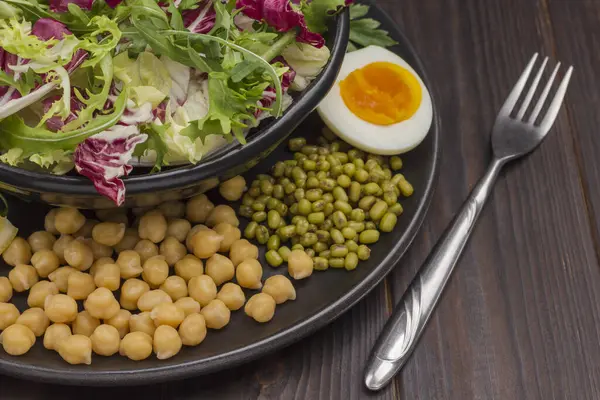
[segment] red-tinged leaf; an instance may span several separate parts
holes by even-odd
[[[184,26],[191,32],[205,34],[211,31],[215,24],[216,20],[216,13],[213,5],[210,0],[203,0],[198,3],[198,8],[191,10],[186,10],[182,12]]]
[[[119,125],[87,139],[78,145],[74,153],[74,161],[77,172],[89,178],[93,183],[98,192],[114,201],[117,206],[122,205],[125,199],[125,185],[120,177],[127,176],[134,168],[128,164],[137,145],[146,141],[148,136],[144,134],[140,134],[138,128],[134,126],[123,126]]]
[[[55,116],[51,118],[46,121],[46,127],[51,131],[57,132],[62,129],[65,124],[77,118],[77,112],[83,108],[84,104],[79,100],[75,94],[74,90],[72,90],[71,97],[71,110],[69,116],[63,121],[59,116]],[[54,102],[60,101],[61,97],[62,96],[57,95],[46,98],[42,101],[43,109],[44,114],[49,111]]]
[[[290,0],[237,0],[236,8],[241,9],[244,14],[253,19],[265,22],[276,29],[280,32],[286,32],[295,29],[299,30],[297,41],[310,44],[318,48],[322,47],[325,43],[324,39],[320,34],[312,32],[308,30],[304,16],[299,12],[293,9]]]
[[[63,24],[51,18],[41,18],[35,22],[32,28],[32,34],[43,40],[55,39],[60,40],[66,35],[72,35],[72,32]],[[76,51],[72,59],[65,67],[65,68],[70,74],[79,67],[89,55],[86,51],[79,49],[81,50]]]
[[[50,10],[54,12],[61,13],[68,12],[68,4],[75,4],[83,10],[91,10],[92,6],[94,0],[50,0],[49,4],[50,6]]]

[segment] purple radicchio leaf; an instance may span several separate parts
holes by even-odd
[[[321,35],[308,30],[304,16],[299,12],[293,9],[290,0],[237,0],[236,8],[241,9],[244,14],[253,19],[265,22],[276,29],[280,32],[286,32],[295,28],[299,28],[299,33],[296,41],[310,44],[318,48],[324,47],[325,41]]]
[[[74,88],[72,89],[71,96],[71,110],[69,115],[64,121],[58,116],[54,116],[46,121],[46,127],[50,130],[56,132],[62,129],[64,125],[72,121],[77,118],[77,112],[84,108],[85,105],[79,100],[75,94]],[[47,98],[42,101],[43,109],[44,114],[49,111],[54,102],[59,101],[61,97],[59,95],[55,95]]]
[[[295,78],[296,74],[295,70],[287,63],[283,57],[279,56],[272,60],[272,63],[276,62],[280,63],[289,68],[289,70],[283,74],[282,79],[282,87],[284,94],[288,90]],[[276,99],[276,92],[275,88],[271,86],[266,89],[263,93],[263,98],[259,102],[259,106],[263,108],[270,108]],[[255,117],[259,117],[263,111],[259,109],[255,112]]]
[[[114,201],[117,206],[122,205],[125,200],[125,185],[120,177],[127,176],[134,168],[128,164],[137,145],[147,140],[147,134],[140,134],[138,128],[134,126],[128,126],[116,125],[110,129],[87,139],[78,145],[74,154],[74,161],[77,172],[89,178],[93,183],[98,192]]]
[[[122,1],[123,0],[105,0],[108,6],[112,8],[116,8]]]
[[[68,4],[75,4],[83,10],[91,10],[92,6],[93,0],[49,0],[50,10],[54,12],[61,13],[68,12]]]
[[[183,21],[184,25],[189,31],[194,33],[205,34],[210,32],[214,26],[216,21],[216,13],[211,0],[203,0],[198,3],[198,8],[191,10],[186,10],[182,12]]]
[[[65,25],[51,18],[41,18],[33,24],[32,34],[45,41],[52,39],[61,40],[66,35],[72,35]],[[70,74],[79,67],[87,57],[88,55],[86,51],[80,49],[76,51],[72,59],[65,67],[65,68]]]
[[[16,79],[14,72],[9,67],[10,65],[14,65],[18,64],[19,57],[13,54],[7,52],[0,46],[0,70]],[[19,91],[12,87],[6,86],[0,86],[0,106],[6,103],[11,100],[21,97]]]

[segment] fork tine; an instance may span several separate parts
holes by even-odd
[[[535,53],[520,77],[501,109],[498,115],[506,116],[510,115],[521,94],[522,93],[533,67],[538,56],[538,53]]]
[[[547,133],[553,124],[557,116],[564,99],[573,71],[572,65],[568,70],[563,79],[559,87],[543,120],[540,125],[540,128],[544,134]]]
[[[530,88],[516,117],[517,120],[522,120],[527,110],[536,91],[548,61],[548,56],[543,61],[543,62],[537,74],[534,79]]]
[[[552,87],[555,78],[559,69],[562,63],[558,62],[542,93],[534,109],[527,122],[528,123],[535,124],[536,121],[542,109],[548,95]]]

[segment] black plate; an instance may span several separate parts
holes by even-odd
[[[22,378],[74,385],[132,385],[178,379],[212,372],[246,362],[293,343],[331,322],[355,304],[379,283],[398,263],[415,236],[424,218],[433,193],[439,162],[439,118],[434,104],[434,123],[426,140],[416,149],[403,157],[405,166],[403,172],[415,189],[415,194],[402,202],[405,210],[394,232],[382,235],[381,240],[373,246],[370,261],[362,262],[354,272],[340,270],[316,271],[311,278],[295,282],[298,300],[278,306],[274,319],[268,324],[258,324],[239,311],[232,314],[231,323],[221,331],[210,331],[202,344],[192,348],[185,348],[175,357],[161,362],[153,357],[138,363],[116,356],[107,358],[94,356],[92,366],[72,366],[61,360],[58,354],[44,349],[40,338],[29,353],[20,357],[12,357],[0,350],[0,372]],[[388,30],[400,44],[393,49],[415,68],[429,88],[429,82],[420,60],[406,38],[390,18],[377,7],[372,7],[371,16],[381,21],[384,29]],[[43,215],[47,210],[44,206],[11,199],[11,219],[21,230],[23,236],[42,227]],[[295,133],[314,139],[321,132],[322,124],[317,115],[312,115]],[[286,159],[291,156],[281,145],[267,159],[254,169],[253,173],[266,172],[276,160]],[[265,266],[265,277],[285,271]],[[25,306],[25,296],[19,294],[14,302],[19,306]],[[7,266],[0,266],[0,275],[7,275]]]

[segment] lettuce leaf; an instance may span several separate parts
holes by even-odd
[[[327,30],[327,24],[331,17],[344,8],[347,4],[346,0],[313,0],[311,1],[307,1],[303,3],[301,9],[305,19],[308,29],[314,32],[321,33],[325,33]]]

